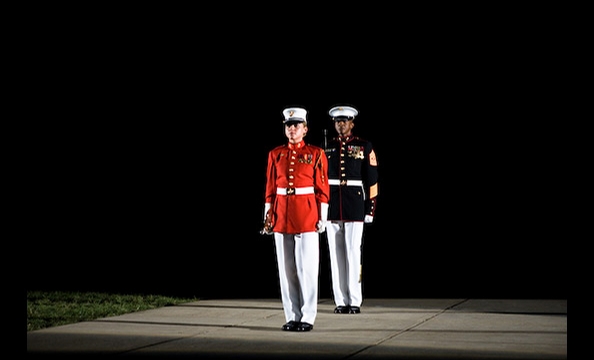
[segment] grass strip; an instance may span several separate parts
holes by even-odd
[[[27,332],[51,327],[80,322],[94,320],[100,318],[120,315],[133,312],[158,308],[196,301],[196,298],[177,298],[168,296],[137,294],[117,294],[98,292],[37,291],[27,291]]]

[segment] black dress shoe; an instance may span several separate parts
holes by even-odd
[[[313,325],[305,322],[300,322],[297,328],[297,331],[310,331],[313,329]]]
[[[349,313],[349,306],[338,306],[334,309],[334,313],[347,314]]]
[[[290,321],[288,322],[282,326],[282,330],[287,331],[298,331],[298,326],[299,328],[300,323],[295,321]]]
[[[349,313],[352,314],[356,314],[360,313],[360,307],[356,306],[350,306],[349,309]]]

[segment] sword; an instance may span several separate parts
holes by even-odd
[[[328,140],[327,135],[328,131],[327,129],[323,129],[324,139],[323,137],[323,142],[322,146],[324,150],[327,150],[328,148]]]
[[[362,281],[362,277],[363,261],[363,246],[364,232],[366,231],[363,231],[361,243],[360,248],[360,252],[361,256],[360,261],[360,268],[359,279],[359,283],[363,282]]]

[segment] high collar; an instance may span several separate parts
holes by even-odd
[[[305,141],[303,140],[300,142],[295,144],[291,143],[288,143],[288,147],[293,150],[296,149],[300,149],[304,147],[305,145]]]
[[[338,136],[338,141],[343,142],[348,142],[354,139],[354,137],[351,133],[350,135],[344,136]]]

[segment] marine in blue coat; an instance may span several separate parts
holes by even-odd
[[[361,256],[364,225],[372,223],[374,218],[378,193],[378,164],[372,142],[354,135],[353,130],[358,110],[350,106],[337,106],[330,109],[329,114],[334,124],[337,135],[329,141],[325,150],[328,160],[328,176],[330,187],[330,198],[326,230],[329,250],[333,297],[336,307],[334,313],[360,313],[360,308],[363,301],[362,286],[362,267]]]

